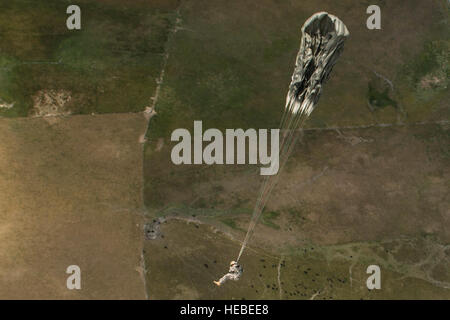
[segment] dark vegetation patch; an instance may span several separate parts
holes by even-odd
[[[389,106],[393,106],[391,107],[397,108],[397,102],[390,97],[389,92],[389,88],[385,88],[381,90],[376,88],[376,87],[373,83],[369,83],[368,86],[368,100],[371,106],[375,108],[383,108]]]

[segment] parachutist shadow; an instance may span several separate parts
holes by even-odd
[[[239,280],[241,275],[242,275],[243,269],[236,261],[231,261],[230,264],[229,272],[217,281],[213,282],[218,286],[220,286],[228,280],[232,280],[236,281]]]

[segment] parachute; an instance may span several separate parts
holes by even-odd
[[[342,52],[344,43],[349,33],[344,23],[338,18],[326,12],[319,12],[310,17],[304,24],[301,30],[302,36],[300,47],[296,60],[296,64],[287,95],[285,107],[280,124],[281,138],[278,175],[266,176],[262,184],[258,198],[254,208],[247,232],[236,261],[238,263],[249,241],[272,191],[278,180],[280,173],[283,169],[292,151],[304,122],[314,109],[320,97],[322,90],[322,86],[327,80],[332,69]]]

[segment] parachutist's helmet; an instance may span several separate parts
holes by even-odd
[[[236,264],[236,261],[231,261],[230,264],[230,266]]]

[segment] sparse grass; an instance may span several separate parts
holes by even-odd
[[[450,130],[446,129],[441,126],[434,126],[428,130],[421,130],[414,134],[415,137],[426,143],[427,153],[430,160],[439,159],[448,162],[450,159]]]
[[[225,219],[221,219],[221,222],[231,228],[235,230],[237,230],[245,232],[246,230],[243,229],[239,227],[235,219],[231,218],[223,218]]]
[[[0,135],[2,139],[0,146],[0,219],[7,230],[0,233],[1,247],[0,273],[9,275],[0,279],[0,299],[137,299],[144,298],[142,283],[135,268],[138,264],[142,242],[142,217],[139,213],[142,205],[141,191],[142,185],[142,154],[138,137],[145,129],[146,122],[142,115],[127,114],[123,115],[79,116],[47,119],[24,118],[18,119],[0,119]],[[65,291],[65,269],[73,260],[91,275],[84,278],[85,287],[81,290]],[[35,277],[36,270],[41,276]]]
[[[39,90],[66,90],[70,92],[73,100],[68,109],[75,114],[132,112],[142,111],[149,103],[156,85],[155,80],[159,75],[163,54],[168,32],[173,24],[173,11],[178,3],[170,1],[158,7],[141,1],[134,3],[122,1],[101,2],[84,0],[77,3],[82,9],[82,30],[70,31],[66,28],[66,3],[57,0],[41,1],[17,0],[0,4],[0,98],[9,102],[15,102],[14,108],[7,110],[0,109],[0,116],[27,116],[32,106],[32,96]]]
[[[409,80],[413,86],[417,86],[423,77],[437,70],[438,68],[444,71],[446,79],[448,79],[450,70],[449,59],[449,40],[437,40],[435,41],[429,41],[425,43],[422,51],[410,62],[405,66],[406,68],[405,72]]]
[[[425,119],[435,119],[437,120],[448,119],[449,115],[448,101],[450,96],[449,82],[450,70],[450,61],[449,48],[450,44],[448,37],[444,38],[426,41],[423,46],[421,51],[399,68],[399,88],[400,96],[407,112],[410,121],[421,121]]]
[[[446,299],[450,297],[447,289],[441,288],[419,278],[424,273],[402,278],[398,269],[403,268],[403,261],[381,259],[377,252],[386,250],[389,244],[377,243],[357,243],[346,245],[315,247],[308,246],[285,253],[281,261],[279,252],[267,251],[253,247],[245,252],[240,261],[244,267],[244,273],[238,282],[230,281],[218,289],[211,283],[226,272],[229,261],[234,259],[240,247],[238,242],[234,241],[204,225],[187,224],[181,221],[171,221],[161,227],[165,238],[146,242],[146,264],[154,272],[147,279],[150,298],[157,299],[279,299],[278,264],[281,262],[280,272],[282,299],[310,299],[315,293],[317,300],[344,299]],[[367,278],[366,269],[371,264],[381,265],[382,274],[382,289],[369,291],[365,285]],[[446,276],[446,264],[437,264],[436,272],[440,276]],[[400,241],[395,247],[408,245]],[[349,271],[352,264],[352,281]],[[420,262],[427,257],[419,256]],[[393,268],[387,267],[390,262]],[[448,276],[443,279],[448,282]]]
[[[279,217],[280,213],[273,211],[266,211],[262,213],[261,221],[262,223],[272,228],[276,229],[280,229],[280,226],[273,222]]]

